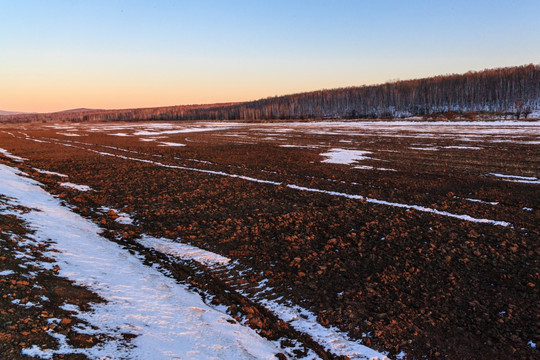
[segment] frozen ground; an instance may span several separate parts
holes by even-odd
[[[50,334],[61,340],[64,346],[57,350],[42,350],[35,346],[24,350],[24,354],[50,359],[53,355],[75,351],[97,358],[103,358],[113,355],[118,358],[141,359],[162,359],[166,358],[199,359],[221,358],[236,359],[271,359],[279,350],[274,344],[262,338],[252,330],[236,323],[225,313],[205,304],[197,294],[190,291],[151,267],[144,266],[138,258],[99,235],[100,228],[60,205],[59,201],[40,188],[39,183],[22,176],[19,170],[0,164],[0,193],[10,198],[12,203],[32,208],[31,212],[18,215],[36,231],[34,237],[37,242],[52,240],[57,252],[51,253],[60,267],[60,275],[75,280],[78,284],[87,286],[107,300],[106,304],[96,304],[91,312],[79,312],[78,316],[104,331],[120,338],[121,333],[137,335],[128,345],[125,340],[112,340],[88,349],[72,349],[64,342],[62,334]],[[79,329],[82,333],[93,330]]]
[[[29,213],[17,214],[36,231],[34,237],[37,243],[52,240],[56,251],[50,254],[60,267],[60,275],[73,280],[78,284],[88,287],[108,301],[103,304],[96,304],[90,312],[84,312],[66,303],[66,307],[77,312],[77,316],[117,339],[86,349],[79,349],[69,346],[64,335],[51,332],[61,346],[55,350],[43,350],[35,345],[23,350],[23,354],[50,360],[56,354],[81,353],[96,358],[103,358],[113,353],[120,358],[139,359],[187,358],[200,359],[270,359],[280,351],[274,344],[260,337],[252,330],[235,322],[225,313],[204,303],[198,294],[189,291],[152,267],[142,265],[140,259],[99,235],[100,228],[62,206],[59,201],[44,191],[37,182],[26,177],[16,169],[0,164],[0,194],[9,197],[11,203],[31,208]],[[352,359],[386,359],[385,355],[347,339],[335,328],[325,328],[318,324],[314,315],[298,307],[289,307],[274,301],[262,301],[264,306],[299,330],[309,334],[318,342],[334,353],[348,356]],[[231,259],[193,246],[147,236],[143,236],[138,243],[163,253],[185,260],[193,260],[208,266],[226,266]],[[137,335],[132,341],[121,339],[121,334]],[[96,333],[91,328],[79,328],[79,333]],[[76,186],[69,186],[84,192],[80,185]],[[11,273],[1,271],[0,276],[5,276]],[[318,358],[312,353],[308,358]],[[101,211],[111,211],[108,207]]]
[[[464,214],[459,214],[414,204],[409,204],[389,201],[367,197],[362,195],[302,186],[294,184],[285,184],[288,188],[303,192],[312,192],[325,194],[333,196],[365,201],[369,203],[412,210],[439,215],[440,216],[449,217],[471,222],[492,224],[498,226],[513,226],[509,222],[483,218],[479,218]],[[98,151],[85,147],[86,143],[78,142],[79,145],[68,144],[59,142],[57,144],[81,149],[104,156],[116,157],[121,159],[152,164],[161,167],[184,170],[203,173],[211,175],[238,178],[246,181],[277,186],[282,186],[283,183],[264,179],[241,175],[220,171],[215,171],[192,167],[173,165],[163,163],[138,157],[121,155],[103,151]],[[339,155],[338,157],[341,162],[351,160],[351,153],[347,151],[344,152],[338,151]],[[125,152],[129,152],[129,150],[118,148],[114,148]],[[354,153],[353,158],[358,160],[358,154]]]
[[[480,244],[485,234],[491,238],[520,231],[521,236],[532,228],[524,224],[538,210],[534,203],[495,189],[517,189],[521,192],[533,192],[540,178],[531,165],[535,158],[533,146],[540,142],[540,122],[518,122],[514,121],[437,123],[400,121],[396,122],[336,122],[247,124],[206,122],[184,123],[94,124],[55,126],[64,133],[79,133],[81,138],[65,138],[60,134],[43,137],[30,132],[32,136],[16,131],[10,137],[44,143],[60,153],[64,152],[129,169],[151,169],[164,179],[185,176],[184,183],[191,182],[190,176],[212,183],[238,186],[238,194],[243,194],[243,185],[255,193],[261,188],[271,195],[273,191],[286,193],[291,197],[311,197],[331,202],[345,201],[366,206],[365,212],[395,212],[403,221],[397,225],[406,228],[406,221],[435,225],[442,223],[451,231],[468,230],[468,243]],[[358,343],[350,342],[332,327],[322,327],[318,321],[321,315],[308,312],[292,303],[261,299],[253,298],[298,330],[311,334],[316,341],[334,353],[360,359],[370,353]],[[144,246],[191,264],[195,262],[210,268],[234,268],[236,255],[217,247],[207,246],[229,257],[160,237],[162,233],[153,233],[156,237],[146,236],[133,240]],[[56,171],[34,169],[45,175],[61,176],[65,172],[73,182],[84,184],[84,179],[64,167],[44,166],[39,162],[31,165]],[[131,215],[117,210],[116,223],[142,225],[138,207]],[[16,146],[5,146],[0,155],[12,160],[25,161],[14,154],[35,159],[26,152],[16,152]],[[99,212],[104,218],[112,208],[125,209],[125,205],[113,203]],[[95,190],[78,196],[99,195],[100,184],[88,181]],[[382,236],[380,247],[396,244]],[[197,243],[198,239],[190,243],[205,247],[213,242]],[[241,287],[238,291],[246,297],[252,296]],[[261,281],[261,292],[270,288]],[[440,194],[434,190],[435,186],[444,190]],[[396,350],[399,358],[406,354]],[[279,160],[274,159],[274,154],[280,154]],[[368,335],[370,330],[359,328]],[[395,265],[390,259],[388,267]]]

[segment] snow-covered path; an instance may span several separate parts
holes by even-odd
[[[126,250],[99,235],[99,228],[94,224],[62,206],[58,200],[42,189],[37,182],[23,176],[17,169],[0,164],[0,193],[10,198],[10,202],[34,209],[26,214],[15,213],[35,231],[34,238],[39,242],[53,240],[55,249],[60,252],[52,252],[49,256],[54,257],[60,267],[60,275],[75,280],[77,284],[86,286],[107,300],[105,304],[96,304],[92,312],[80,312],[78,316],[99,327],[101,332],[117,335],[120,340],[112,340],[89,349],[69,349],[60,334],[52,334],[64,344],[56,353],[73,351],[84,353],[94,358],[107,357],[137,359],[269,359],[281,351],[272,343],[262,338],[251,329],[233,322],[227,314],[205,304],[200,297],[153,268],[143,265],[140,260]],[[35,346],[23,351],[29,355],[51,358],[55,350],[42,350]],[[120,336],[122,332],[137,335],[129,344]]]

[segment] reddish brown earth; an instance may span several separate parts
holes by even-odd
[[[81,214],[102,225],[111,240],[139,249],[133,240],[142,233],[187,242],[229,257],[251,270],[242,276],[212,271],[197,275],[190,266],[169,264],[161,255],[146,250],[146,259],[169,266],[176,277],[216,296],[214,301],[228,304],[231,313],[246,317],[250,325],[272,339],[280,337],[303,338],[263,309],[240,295],[235,299],[223,292],[241,286],[250,294],[259,280],[267,278],[274,292],[269,298],[282,296],[313,311],[322,325],[334,325],[368,346],[395,355],[405,351],[407,359],[465,359],[538,359],[538,351],[528,344],[539,342],[539,184],[504,181],[488,173],[499,173],[538,178],[539,155],[536,134],[519,137],[519,141],[489,142],[490,134],[465,145],[481,147],[472,151],[453,147],[465,144],[454,137],[412,137],[404,131],[390,137],[368,132],[363,136],[309,132],[269,133],[256,125],[217,131],[171,134],[152,142],[139,141],[143,136],[114,136],[110,134],[132,130],[90,131],[91,125],[75,127],[78,137],[61,135],[67,131],[37,125],[0,128],[0,147],[27,160],[20,164],[0,155],[0,162],[20,167]],[[505,221],[513,225],[506,227],[469,221],[321,193],[294,190],[286,184],[366,196],[385,201],[417,205],[476,218]],[[362,170],[350,165],[322,163],[321,153],[335,147],[371,150],[373,159],[358,163],[397,171]],[[11,323],[0,329],[11,345],[5,349],[14,352],[24,341],[21,328],[8,328],[30,316],[9,315]],[[279,186],[190,170],[160,166],[147,161],[281,182]],[[69,182],[91,186],[93,191],[81,192],[58,185],[66,179],[33,171],[32,167],[69,175]],[[98,210],[103,205],[131,214],[136,225],[122,225],[115,222],[116,214]],[[160,141],[183,143],[182,147],[158,146]],[[467,197],[499,203],[495,205],[468,201]],[[438,151],[411,149],[424,146],[438,146]],[[316,146],[320,148],[286,148],[278,145]],[[3,300],[2,315],[14,308]],[[1,226],[20,227],[3,218]],[[1,252],[7,259],[12,248]],[[102,155],[98,151],[131,159]],[[0,286],[20,286],[0,281]],[[319,348],[319,355],[333,357]]]
[[[56,276],[58,268],[54,267],[50,270],[42,269],[32,265],[27,265],[24,260],[14,255],[23,253],[34,261],[45,262],[52,261],[44,253],[52,250],[50,246],[41,244],[37,245],[28,240],[31,234],[26,227],[16,216],[0,214],[0,242],[2,246],[0,261],[0,265],[3,271],[8,270],[13,272],[9,275],[0,277],[0,353],[3,359],[28,359],[32,357],[21,355],[22,349],[31,348],[34,344],[43,349],[56,348],[56,342],[46,331],[53,330],[58,334],[67,336],[69,344],[75,347],[82,348],[92,346],[101,341],[99,336],[79,334],[73,331],[73,327],[83,322],[79,319],[72,317],[72,312],[60,308],[66,303],[77,305],[82,309],[87,309],[90,303],[96,303],[102,301],[99,297],[82,287],[75,285],[70,281]],[[57,355],[57,359],[83,359],[87,357],[77,354]],[[5,198],[0,195],[0,205],[5,206]],[[19,208],[10,210],[26,211],[29,209]]]

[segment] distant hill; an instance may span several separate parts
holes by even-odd
[[[39,113],[8,115],[0,116],[0,123],[44,122],[91,122],[114,121],[133,121],[156,120],[176,120],[181,119],[186,111],[200,108],[211,109],[215,107],[229,107],[237,103],[223,103],[219,104],[184,105],[152,108],[121,109],[115,110],[101,110],[82,108],[72,109],[51,113]]]
[[[22,112],[18,112],[6,111],[0,110],[0,115],[11,115],[22,114]]]
[[[391,82],[385,84],[324,90],[275,97],[239,103],[188,105],[151,108],[112,110],[75,109],[49,114],[28,114],[0,116],[0,122],[33,122],[67,121],[76,122],[166,120],[230,120],[251,121],[299,119],[344,119],[373,118],[387,119],[420,116],[426,118],[439,118],[452,119],[458,117],[474,118],[477,114],[505,116],[516,118],[526,117],[530,114],[537,116],[540,111],[540,65],[531,64],[522,66],[499,68],[461,74],[444,75],[420,79]]]
[[[60,113],[77,113],[82,112],[97,111],[101,111],[103,110],[95,109],[81,108],[77,108],[75,109],[71,109],[60,111],[57,112]]]

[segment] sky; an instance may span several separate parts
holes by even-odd
[[[72,1],[0,0],[0,111],[49,112],[82,107],[100,109],[126,108],[244,101],[313,90],[364,85],[490,68],[540,63],[540,0],[501,1],[467,0],[442,1],[338,0],[160,1],[114,0]]]

